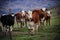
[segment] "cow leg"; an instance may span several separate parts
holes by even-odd
[[[17,25],[20,29],[21,24],[22,23],[18,20],[16,21],[17,23]]]
[[[24,20],[24,28],[26,26],[26,22]]]
[[[25,21],[25,24],[27,28],[27,21]]]
[[[46,20],[46,27],[48,24],[48,20]]]
[[[50,27],[50,19],[46,20],[46,26],[49,25]]]
[[[30,29],[29,22],[27,22],[28,33],[30,34]]]
[[[50,18],[49,20],[49,27],[50,25]]]
[[[18,21],[16,21],[16,22],[18,26]]]
[[[7,36],[6,35],[6,27],[4,25],[3,30],[3,37]]]
[[[36,32],[38,32],[38,26],[40,25],[36,25]]]
[[[33,27],[31,32],[34,34],[35,32],[35,27]]]
[[[22,23],[18,22],[18,26],[20,29],[21,24]]]
[[[23,19],[23,27],[25,27],[25,19]]]
[[[22,27],[24,27],[24,21],[22,21]]]
[[[18,24],[20,29],[21,27],[22,29],[23,23],[21,20]]]
[[[28,33],[31,34],[31,27],[28,28]]]
[[[23,24],[21,21],[21,29],[23,25]]]
[[[27,22],[28,33],[30,34],[33,33],[33,29],[34,31],[33,27],[32,27],[30,22]]]
[[[37,25],[34,24],[33,28],[32,26],[32,31],[31,31],[33,34],[37,33],[35,32],[39,30],[36,30],[39,28],[35,26]]]
[[[17,22],[17,26],[19,27],[19,22]]]
[[[43,22],[43,27],[44,25],[44,20]]]
[[[34,28],[34,32],[37,33],[38,33],[38,26],[40,25],[36,24],[35,24]]]
[[[22,27],[25,27],[25,19],[23,19],[22,23]]]
[[[11,26],[10,29],[11,32],[13,30],[13,26]]]
[[[1,31],[3,31],[3,28],[2,23],[0,23]]]
[[[3,27],[1,27],[2,29],[2,33],[4,29],[3,28]]]
[[[41,20],[40,23],[41,26],[44,26],[44,20]]]
[[[40,23],[41,28],[44,24],[44,22],[40,22]]]
[[[12,27],[9,26],[9,36],[10,40],[12,40]]]
[[[24,27],[25,19],[23,17],[21,20],[21,28]]]
[[[42,19],[41,17],[41,23],[43,27],[44,23],[45,17],[43,17]]]

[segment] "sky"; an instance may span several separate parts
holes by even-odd
[[[36,9],[47,8],[55,6],[59,4],[60,4],[60,1],[58,0],[0,0],[0,13],[8,13],[9,12],[8,9],[11,8],[12,12],[15,13],[20,12],[18,11],[25,10],[26,11]]]

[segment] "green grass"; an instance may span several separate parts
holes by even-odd
[[[19,34],[15,35],[12,36],[13,40],[60,40],[59,36],[60,38],[60,21],[59,23],[60,19],[60,16],[56,17],[57,16],[51,18],[51,25],[49,26],[44,26],[42,27],[46,30],[44,30],[41,28],[39,29],[39,33],[36,34],[32,36],[31,35],[27,35],[21,34],[23,35]],[[15,22],[14,29],[15,30],[19,30],[21,32],[27,32],[28,31],[26,27],[21,29],[21,28],[18,27],[16,23]],[[9,40],[9,36],[8,36],[4,38],[2,37],[1,36],[0,40]]]

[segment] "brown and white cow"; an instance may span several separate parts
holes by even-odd
[[[19,26],[20,27],[22,27],[20,28],[24,27],[25,21],[25,11],[24,10],[19,12],[16,14],[16,20]]]
[[[44,16],[44,21],[42,22],[46,21],[46,25],[49,24],[50,26],[50,22],[51,16],[50,11],[45,8],[42,8]]]
[[[28,20],[30,21],[27,22],[27,26],[29,30],[29,33],[31,28],[32,31],[30,32],[34,32],[32,33],[36,32],[34,31],[38,32],[39,20],[39,11],[38,10],[34,10],[32,11],[28,11]]]

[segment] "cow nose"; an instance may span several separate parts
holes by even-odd
[[[32,19],[31,17],[30,19]]]
[[[32,19],[32,17],[29,18]]]
[[[31,14],[30,17],[31,18],[32,18]]]
[[[28,19],[31,21],[32,19],[33,18]]]

